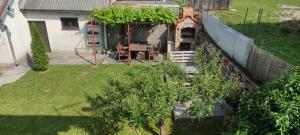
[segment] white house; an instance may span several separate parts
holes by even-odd
[[[35,23],[43,36],[45,41],[48,52],[73,52],[79,49],[88,49],[87,40],[86,34],[89,30],[87,26],[87,22],[92,18],[89,16],[89,12],[96,8],[101,8],[106,7],[110,5],[110,0],[23,0],[20,4],[20,8],[25,17],[26,17],[29,24]],[[107,43],[106,42],[106,28],[103,24],[99,24],[96,29],[97,29],[99,36],[98,47],[105,47]]]
[[[26,55],[29,50],[30,52],[30,46],[31,38],[28,25],[26,19],[20,11],[18,3],[19,3],[19,0],[0,0],[0,13],[1,17],[0,22],[0,72],[4,69],[12,67],[19,64],[26,59]]]
[[[30,51],[31,38],[30,33],[30,27],[35,23],[44,39],[46,46],[45,46],[49,53],[60,52],[72,53],[83,50],[88,52],[92,50],[90,33],[91,29],[97,33],[95,41],[97,49],[107,48],[109,46],[115,46],[114,38],[118,39],[116,35],[121,34],[115,32],[115,31],[101,23],[91,26],[86,23],[93,19],[88,14],[95,8],[104,8],[113,5],[147,6],[157,6],[174,7],[177,11],[179,7],[177,3],[171,0],[124,0],[0,0],[0,13],[1,17],[0,30],[0,69],[12,67],[25,61],[27,55]],[[153,34],[155,38],[161,36],[165,30],[158,26],[158,32]]]

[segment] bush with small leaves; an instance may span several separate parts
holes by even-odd
[[[33,23],[31,29],[32,42],[31,45],[32,54],[33,70],[38,71],[46,71],[48,68],[49,59],[47,54],[46,52],[45,43],[40,32],[39,32],[37,27],[36,24]]]
[[[228,134],[243,135],[299,135],[300,133],[300,73],[300,69],[296,67],[288,75],[283,78],[266,84],[250,93],[250,95],[242,97],[239,106],[238,111],[235,116],[232,124],[232,128]]]

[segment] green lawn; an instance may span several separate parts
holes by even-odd
[[[132,66],[122,65],[99,65],[98,67],[94,67],[87,65],[66,66],[62,65],[52,65],[48,71],[44,73],[38,73],[31,71],[21,79],[14,83],[0,87],[0,134],[7,135],[74,135],[88,134],[85,129],[87,124],[88,116],[81,108],[88,105],[85,99],[85,95],[99,92],[100,88],[106,85],[106,81],[109,76],[122,73],[132,69]],[[221,120],[217,119],[205,120],[205,123],[177,122],[175,123],[168,119],[166,130],[175,135],[193,134],[195,135],[220,134],[223,129]],[[144,129],[140,129],[141,134],[158,134],[158,129],[153,125]],[[128,127],[125,126],[124,130],[120,131],[118,135],[130,135],[136,133]]]
[[[271,52],[276,56],[279,57],[292,64],[300,66],[300,34],[284,34],[279,32],[278,29],[279,22],[279,18],[276,12],[284,10],[279,8],[276,4],[280,4],[300,6],[300,0],[232,0],[232,8],[237,10],[236,11],[230,10],[226,11],[222,10],[216,12],[216,15],[220,17],[220,18],[224,23],[229,25],[235,29],[245,34],[246,35],[255,39],[255,44],[260,47]],[[258,11],[261,7],[264,11],[263,12],[262,23],[260,27],[260,33],[256,35],[256,26]],[[243,26],[243,23],[247,7],[249,10],[246,26]]]

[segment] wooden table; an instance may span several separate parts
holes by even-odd
[[[138,52],[137,56],[137,60],[139,56],[144,60],[146,59],[146,56],[148,49],[146,48],[150,47],[146,44],[131,44],[130,48],[130,52]]]
[[[146,44],[131,44],[130,47],[130,51],[142,52],[146,52],[148,47],[148,45]]]

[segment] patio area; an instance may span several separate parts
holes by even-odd
[[[53,65],[95,65],[95,57],[94,55],[90,53],[90,54],[85,53],[81,54],[67,53],[51,53],[50,55],[49,53],[50,64]],[[102,64],[128,64],[126,60],[118,60],[118,54],[115,52],[107,52],[107,54],[97,54],[96,57],[96,61],[97,65]],[[163,60],[163,55],[161,54],[159,54],[157,58],[157,61],[151,61],[139,59],[132,59],[130,64],[154,64]]]

